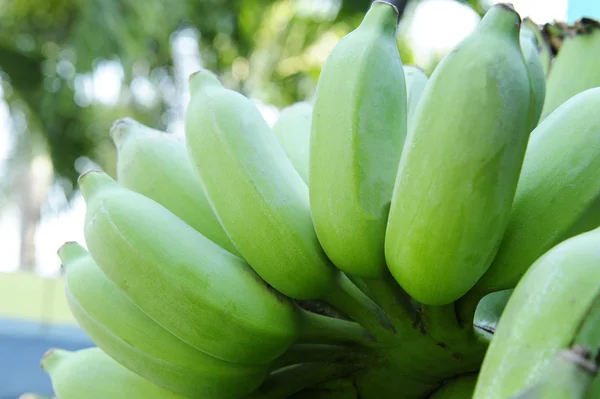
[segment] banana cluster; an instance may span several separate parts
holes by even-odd
[[[361,391],[362,377],[372,369],[396,367],[413,380],[410,361],[427,362],[417,349],[406,350],[406,342],[431,346],[430,353],[452,347],[476,346],[473,327],[494,332],[479,376],[471,363],[459,373],[449,353],[447,369],[419,382],[420,397],[459,398],[498,398],[555,391],[545,386],[544,373],[571,374],[583,393],[592,382],[593,372],[581,373],[561,351],[577,345],[600,348],[600,307],[600,105],[600,87],[575,94],[545,115],[547,68],[536,32],[508,5],[494,5],[473,32],[427,76],[419,68],[402,65],[396,42],[398,11],[390,1],[374,1],[359,27],[342,39],[330,54],[320,74],[314,101],[297,103],[284,110],[274,127],[269,126],[250,98],[225,87],[212,72],[203,69],[189,77],[190,99],[185,118],[185,138],[179,139],[127,118],[116,122],[110,132],[119,154],[116,180],[101,171],[88,171],[78,179],[87,207],[84,228],[86,246],[67,242],[59,251],[65,275],[66,296],[75,318],[98,347],[76,352],[52,350],[41,363],[51,377],[57,396],[63,399],[98,398],[285,398],[310,387],[315,392],[337,392],[328,397],[377,397]],[[464,315],[460,331],[441,343],[443,320],[455,320]],[[474,321],[470,307],[488,294],[503,292],[483,301]],[[340,379],[339,388],[324,388],[320,385]]]

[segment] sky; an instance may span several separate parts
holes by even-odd
[[[471,9],[452,0],[427,0],[417,6],[415,17],[407,32],[416,50],[416,59],[425,61],[433,52],[445,52],[452,48],[475,28],[479,18]],[[51,277],[59,274],[60,266],[56,253],[57,249],[66,241],[76,241],[85,246],[83,234],[83,223],[85,215],[85,203],[81,197],[77,196],[67,211],[58,214],[51,213],[43,218],[38,229],[36,238],[38,267],[37,271],[41,275]],[[18,209],[14,206],[8,206],[0,215],[0,272],[9,272],[18,269],[19,242],[18,233]],[[538,25],[555,19],[567,20],[567,0],[512,0],[513,4],[522,17],[530,16]],[[118,65],[106,64],[93,75],[88,77],[83,84],[91,87],[97,99],[108,104],[115,99],[122,77],[122,72]],[[179,55],[179,73],[184,77],[199,68],[196,42],[186,33],[173,45]],[[10,138],[6,124],[7,116],[6,106],[0,103],[0,161],[6,157],[10,144]],[[277,118],[278,110],[266,104],[257,104],[268,122],[272,125]],[[182,119],[174,120],[171,128],[177,134],[182,134]],[[139,81],[138,89],[148,95],[148,87]],[[182,99],[182,108],[186,105],[187,97]],[[186,84],[187,78],[180,81]],[[187,93],[186,88],[180,92]],[[500,2],[492,0],[491,3]]]

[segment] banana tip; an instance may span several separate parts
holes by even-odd
[[[396,3],[400,2],[397,0],[374,0],[372,4],[379,3],[383,3],[388,5],[392,7],[397,15],[399,15],[400,14],[398,6]]]
[[[216,85],[220,87],[221,83],[216,74],[211,71],[207,69],[202,68],[190,74],[188,80],[189,90],[192,94],[205,86],[212,85]]]
[[[523,21],[520,15],[517,11],[512,3],[498,3],[498,6],[513,14],[517,17],[516,25],[519,30],[521,26]]]
[[[65,248],[70,246],[73,245],[77,244],[77,242],[73,241],[66,241],[61,245],[57,251],[57,252],[59,255],[64,252]]]
[[[98,174],[102,174],[104,173],[102,170],[98,169],[89,169],[81,174],[78,178],[77,180],[80,185],[83,181],[84,181],[89,179],[89,175],[90,176]]]
[[[114,121],[110,129],[109,134],[118,150],[120,149],[123,143],[125,138],[129,136],[132,126],[135,126],[138,122],[130,117],[126,117],[121,119]]]
[[[87,201],[91,199],[96,193],[106,187],[111,187],[117,186],[117,183],[107,174],[103,171],[99,169],[90,169],[79,176],[77,182],[84,198]]]
[[[194,80],[198,77],[202,75],[210,75],[215,77],[216,79],[216,75],[213,72],[209,70],[204,68],[200,68],[200,69],[190,74],[188,79],[189,81]]]
[[[497,5],[506,9],[513,12],[516,12],[515,8],[513,3],[510,3],[506,2],[504,3],[498,3]]]
[[[40,368],[43,370],[48,371],[48,367],[50,366],[51,360],[54,356],[58,349],[56,348],[53,348],[49,349],[45,352],[44,353],[40,361]]]
[[[78,243],[74,241],[67,241],[57,250],[57,254],[61,261],[61,270],[64,270],[67,262],[71,261],[87,255],[85,248]]]

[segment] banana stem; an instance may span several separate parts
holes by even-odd
[[[357,354],[355,351],[347,347],[331,345],[325,345],[299,344],[291,347],[282,355],[273,362],[272,369],[274,370],[293,365],[307,363],[332,362],[348,362],[356,358]]]
[[[427,331],[431,336],[437,339],[443,339],[453,335],[461,328],[457,318],[454,303],[442,306],[433,306],[423,305],[421,317]]]
[[[396,332],[394,327],[385,313],[368,297],[346,277],[342,272],[339,279],[332,289],[323,299],[360,324],[373,335],[376,339],[385,341],[394,336]]]
[[[359,368],[355,365],[344,363],[307,363],[286,367],[272,373],[259,388],[259,389],[245,399],[278,399],[288,397],[306,388],[347,376],[354,372]]]
[[[366,287],[366,291],[371,298],[391,317],[397,330],[409,328],[416,320],[416,313],[410,301],[410,298],[397,283],[389,272],[378,279],[361,279],[361,281]]]
[[[307,311],[303,309],[299,309],[301,317],[301,327],[299,336],[297,340],[298,343],[345,345],[359,345],[363,347],[372,348],[379,346],[373,337],[368,331],[356,323],[321,315]]]
[[[371,293],[370,293],[368,285],[366,284],[364,279],[349,275],[347,276],[351,281],[354,285],[355,285],[366,295],[370,297],[371,297]]]

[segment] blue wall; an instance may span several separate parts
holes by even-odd
[[[48,325],[37,323],[14,320],[0,319],[0,399],[16,399],[21,395],[28,392],[51,396],[52,392],[50,381],[47,375],[40,367],[40,360],[45,352],[49,349],[55,347],[71,350],[75,350],[94,346],[87,336],[77,327],[70,326]]]

